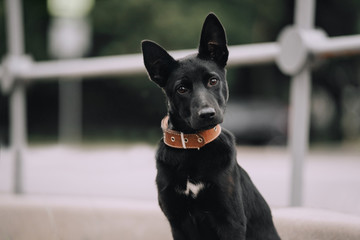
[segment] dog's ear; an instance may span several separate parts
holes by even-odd
[[[160,46],[154,42],[146,40],[142,41],[142,48],[144,63],[150,78],[153,81],[157,84],[162,88],[166,85],[166,81],[177,62]]]
[[[217,63],[221,68],[225,67],[228,59],[228,53],[226,36],[225,31],[222,25],[214,13],[210,13],[205,20],[202,30],[201,34],[198,57],[202,59],[211,60]]]

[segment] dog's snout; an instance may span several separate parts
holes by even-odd
[[[210,119],[214,117],[215,115],[215,109],[211,107],[207,107],[202,109],[198,112],[199,117],[203,119]]]

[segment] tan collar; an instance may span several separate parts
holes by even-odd
[[[169,129],[168,128],[168,124],[169,116],[166,116],[162,119],[161,126],[164,135],[163,139],[165,144],[169,146],[174,148],[187,149],[199,149],[214,140],[219,136],[221,132],[221,128],[219,124],[213,128],[206,130],[200,131],[194,134],[185,134],[181,132]]]

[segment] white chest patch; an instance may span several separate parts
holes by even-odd
[[[201,182],[195,184],[190,182],[191,181],[187,180],[186,189],[177,189],[177,192],[181,194],[185,194],[187,196],[191,195],[194,198],[196,198],[199,192],[205,188],[205,185]]]

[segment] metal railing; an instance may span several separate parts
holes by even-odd
[[[351,54],[360,54],[360,35],[330,38],[322,31],[313,29],[315,0],[297,0],[295,7],[295,25],[287,28],[280,34],[278,42],[242,45],[229,47],[229,57],[228,66],[251,65],[276,62],[280,69],[286,74],[292,76],[290,90],[290,96],[291,114],[289,123],[290,137],[289,146],[291,151],[292,171],[290,205],[302,205],[303,166],[308,148],[309,110],[311,85],[309,61],[313,58],[328,58]],[[21,0],[6,0],[6,10],[8,45],[8,54],[0,67],[0,73],[2,90],[10,94],[10,144],[14,153],[15,170],[14,175],[14,193],[22,193],[22,155],[27,142],[26,130],[25,85],[26,81],[58,80],[67,77],[91,77],[109,75],[132,75],[145,73],[141,54],[137,54],[106,57],[98,57],[81,59],[35,62],[28,56],[24,55],[24,46]],[[176,58],[182,57],[197,50],[182,50],[169,52]]]

